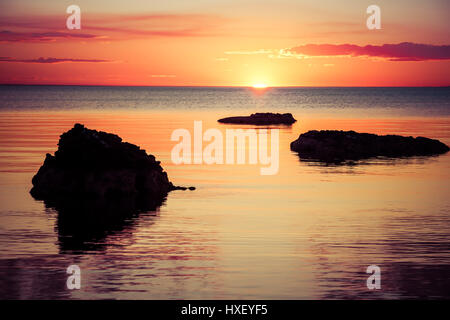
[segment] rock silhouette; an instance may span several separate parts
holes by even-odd
[[[255,113],[248,116],[239,116],[223,118],[217,121],[221,123],[236,124],[242,124],[263,125],[273,125],[277,124],[292,125],[297,120],[293,118],[292,113],[286,113],[282,114],[278,113]]]
[[[370,158],[379,156],[392,158],[399,157],[422,156],[428,156],[446,153],[450,148],[440,141],[423,137],[407,137],[396,135],[386,135],[382,136],[374,134],[364,133],[358,133],[354,131],[346,131],[328,130],[318,131],[314,130],[301,134],[297,140],[293,141],[290,145],[291,150],[297,152],[302,159],[309,159],[332,163],[333,162],[337,163],[349,160],[357,160]]]
[[[120,199],[127,199],[126,203],[132,201],[136,209],[143,207],[152,207],[154,203],[160,203],[170,191],[183,188],[174,186],[169,180],[167,174],[153,155],[149,155],[137,146],[123,141],[118,135],[88,129],[80,124],[75,124],[73,128],[60,136],[58,148],[54,156],[47,154],[44,162],[32,180],[33,187],[30,192],[34,198],[54,202],[73,202],[73,199],[93,200],[98,208],[102,202],[106,203]]]

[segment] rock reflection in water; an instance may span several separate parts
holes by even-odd
[[[88,251],[92,251],[105,250],[108,244],[106,238],[110,235],[119,232],[124,232],[135,223],[140,213],[148,212],[156,212],[165,200],[165,199],[158,201],[150,199],[137,199],[130,197],[123,197],[114,199],[106,199],[86,198],[82,199],[68,198],[63,200],[53,201],[44,201],[46,207],[55,209],[57,213],[57,221],[55,228],[58,234],[60,253],[82,253]]]
[[[374,157],[366,159],[356,160],[348,160],[344,161],[330,162],[313,159],[303,158],[299,155],[297,155],[301,164],[303,164],[309,167],[314,167],[321,168],[328,171],[337,173],[343,170],[347,173],[349,172],[344,169],[351,170],[362,169],[369,166],[396,166],[419,165],[429,164],[438,159],[439,155],[429,156],[403,157],[399,158],[379,157]]]

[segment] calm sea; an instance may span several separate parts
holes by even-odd
[[[441,156],[400,159],[373,159],[349,166],[329,166],[303,161],[288,146],[299,134],[312,129],[338,129],[385,134],[420,135],[438,139],[450,146],[450,88],[275,88],[260,90],[246,88],[17,86],[0,86],[0,298],[21,299],[229,299],[450,298],[450,153]],[[113,227],[88,235],[81,230],[68,233],[62,230],[57,211],[30,197],[31,179],[44,160],[45,154],[56,151],[59,135],[72,127],[78,121],[90,128],[115,133],[155,155],[176,185],[196,185],[196,191],[173,191],[156,211],[137,213]],[[217,123],[217,119],[233,115],[244,115],[260,111],[291,112],[298,121],[291,127],[280,127],[280,169],[277,175],[260,176],[259,165],[173,165],[170,154],[175,142],[170,140],[171,133],[178,128],[193,129],[194,120],[203,120],[203,129],[216,128],[222,131],[237,127]],[[67,266],[77,264],[82,272],[80,291],[66,289]],[[381,267],[381,290],[368,290],[366,269],[370,264]]]

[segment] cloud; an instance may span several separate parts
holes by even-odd
[[[249,51],[228,51],[224,52],[225,54],[230,55],[251,55],[266,54],[270,54],[274,51],[273,50],[261,49],[257,50]]]
[[[167,75],[163,74],[159,75],[160,74],[156,75],[150,75],[150,77],[155,78],[174,78],[177,76],[175,75]]]
[[[84,59],[62,58],[45,58],[41,57],[36,59],[17,59],[9,57],[0,57],[0,62],[21,63],[34,63],[45,64],[66,63],[96,63],[113,62],[110,60],[88,59]]]
[[[223,26],[232,20],[217,15],[209,14],[142,14],[136,15],[130,14],[126,15],[108,14],[84,14],[81,25],[81,30],[71,31],[65,28],[65,16],[47,15],[32,15],[20,17],[4,16],[0,15],[0,35],[0,42],[25,42],[83,40],[108,38],[110,40],[127,40],[131,38],[170,37],[201,37],[220,36],[224,34]]]
[[[369,57],[382,58],[391,61],[417,61],[440,60],[450,60],[450,45],[439,45],[423,44],[407,42],[402,43],[394,44],[372,45],[361,46],[352,44],[308,44],[286,49],[281,49],[278,56],[285,57],[295,57],[299,58],[308,57],[326,57],[337,56],[360,57]]]
[[[202,28],[195,28],[167,29],[149,30],[141,29],[135,29],[116,27],[103,27],[89,26],[88,29],[99,31],[116,33],[120,33],[126,36],[143,37],[193,37],[208,36],[212,36],[212,34],[209,34],[203,31]]]
[[[16,42],[53,41],[60,39],[73,39],[84,40],[102,38],[102,37],[96,35],[90,34],[79,33],[71,32],[16,32],[5,30],[0,31],[0,42]]]

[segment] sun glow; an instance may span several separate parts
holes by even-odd
[[[253,84],[252,87],[256,89],[263,89],[267,88],[267,85],[263,83],[256,83],[258,84]]]

